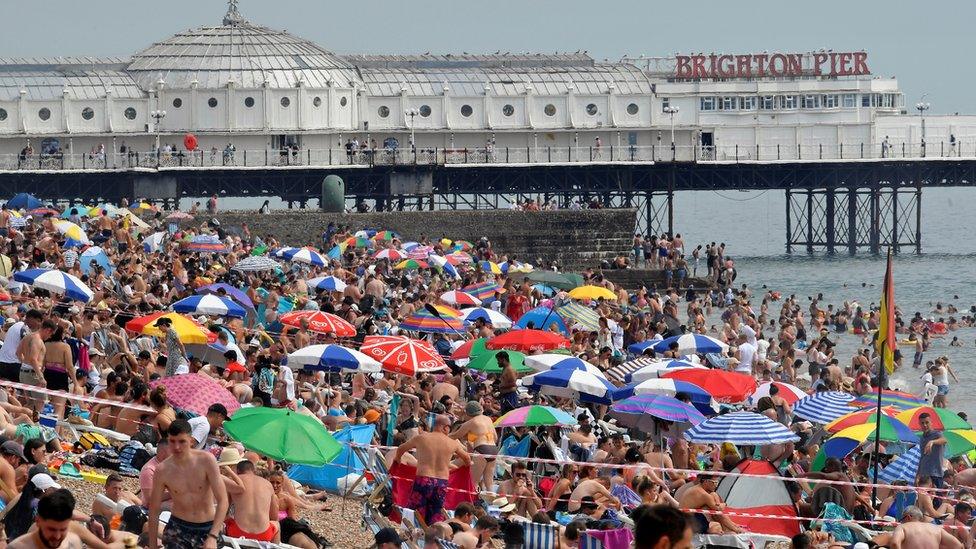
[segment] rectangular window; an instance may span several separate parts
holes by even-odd
[[[700,102],[700,110],[705,111],[710,111],[715,110],[715,97],[701,97]]]
[[[881,105],[881,94],[871,94],[871,106],[874,107],[880,107]]]
[[[838,96],[834,94],[828,94],[823,96],[823,108],[838,108]]]
[[[670,105],[670,99],[669,97],[665,97],[663,98],[662,99],[662,112],[665,112],[665,108],[666,110]]]
[[[842,97],[843,104],[843,108],[854,108],[856,105],[856,94],[844,94]]]
[[[820,95],[806,95],[802,97],[802,108],[807,109],[815,109],[820,107]]]
[[[886,108],[890,108],[894,106],[893,103],[893,97],[895,97],[891,94],[884,94],[882,97],[883,101],[882,106]]]
[[[720,108],[722,110],[736,110],[736,97],[722,97]]]
[[[760,98],[759,107],[762,110],[774,110],[775,106],[774,96],[764,96]]]
[[[782,109],[793,109],[797,108],[796,102],[797,98],[795,95],[786,95],[782,97]]]
[[[742,110],[755,110],[757,102],[757,96],[744,96],[739,98],[739,108]]]
[[[862,94],[861,97],[861,106],[864,107],[870,107],[871,105],[870,98],[870,94]]]

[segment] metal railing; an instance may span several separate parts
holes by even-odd
[[[966,142],[959,140],[951,142],[807,144],[688,146],[570,146],[386,149],[347,150],[343,148],[327,149],[191,151],[161,152],[133,152],[109,154],[0,154],[0,171],[48,171],[162,169],[171,168],[204,169],[243,167],[267,167],[271,168],[418,165],[536,164],[655,162],[730,162],[820,161],[890,159],[976,158],[976,141]]]

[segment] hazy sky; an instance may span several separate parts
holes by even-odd
[[[545,52],[587,50],[598,59],[644,54],[652,56],[696,52],[748,53],[769,50],[801,52],[822,48],[844,51],[863,49],[869,52],[868,64],[874,74],[898,77],[908,105],[914,105],[925,92],[933,113],[976,112],[976,77],[969,61],[976,3],[952,0],[928,4],[898,0],[825,0],[789,2],[767,0],[671,2],[623,0],[599,1],[561,0],[416,0],[412,1],[240,0],[241,11],[251,22],[289,31],[339,53],[387,53],[531,51]],[[159,39],[191,27],[218,24],[227,8],[225,0],[49,0],[45,2],[5,0],[0,56],[61,55],[129,55]]]

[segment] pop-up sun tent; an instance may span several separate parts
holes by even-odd
[[[350,442],[367,445],[371,443],[375,429],[374,425],[347,426],[334,434],[333,438],[342,445],[342,450],[330,463],[323,466],[293,465],[288,471],[288,477],[302,484],[315,488],[334,492],[338,491],[338,480],[351,474],[361,475],[364,469],[364,464],[355,454],[349,446]]]
[[[775,467],[766,460],[743,460],[730,472],[752,475],[768,475],[762,478],[747,476],[726,476],[722,478],[716,491],[726,503],[727,511],[760,515],[798,516],[796,507],[793,503],[786,485],[787,479],[781,476]],[[730,515],[731,520],[751,533],[791,537],[800,533],[799,521],[794,520],[755,518]]]

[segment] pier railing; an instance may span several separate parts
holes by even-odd
[[[699,162],[856,161],[860,160],[976,158],[976,142],[951,141],[947,142],[911,143],[776,144],[768,145],[729,144],[711,146],[654,145],[648,146],[562,146],[419,148],[397,148],[348,150],[344,148],[326,149],[192,151],[107,153],[0,154],[0,171],[134,170],[139,169],[295,168],[345,166],[438,165],[444,166],[494,164],[524,165],[547,164],[638,163]]]

